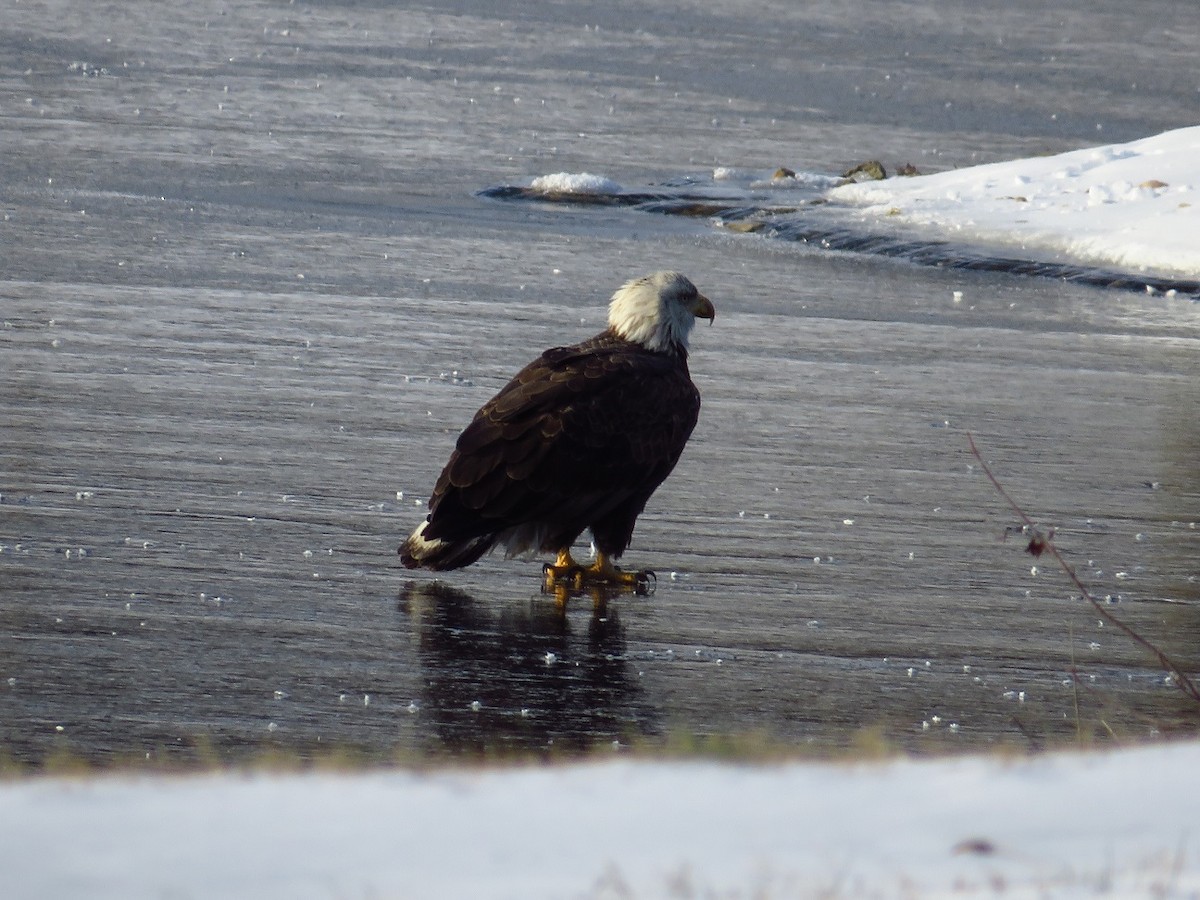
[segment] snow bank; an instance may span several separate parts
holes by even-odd
[[[7,897],[151,898],[510,897],[518,898],[709,896],[816,897],[984,896],[1029,897],[1142,896],[1195,897],[1200,890],[1200,834],[1195,827],[1195,772],[1200,769],[1200,744],[1180,744],[1101,754],[1063,754],[1011,761],[988,758],[850,765],[806,764],[763,766],[627,761],[534,768],[345,774],[34,779],[0,784],[0,863]]]
[[[848,185],[830,191],[830,199],[865,206],[862,215],[870,219],[885,218],[960,242],[1002,246],[1093,264],[1173,275],[1200,276],[1200,125],[1128,143],[1074,151],[1050,157],[1022,159],[930,175]]]

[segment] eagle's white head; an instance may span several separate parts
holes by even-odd
[[[609,306],[609,327],[621,337],[656,351],[687,350],[689,335],[697,318],[706,318],[711,322],[715,316],[714,306],[708,298],[701,294],[689,279],[677,272],[661,271],[628,282],[615,292]]]

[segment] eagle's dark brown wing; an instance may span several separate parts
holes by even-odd
[[[477,413],[462,435],[433,492],[425,538],[454,542],[494,535],[503,540],[507,531],[525,526],[525,535],[536,534],[538,546],[508,548],[558,551],[590,527],[599,549],[616,557],[627,547],[635,520],[651,494],[674,467],[697,420],[700,401],[683,356],[650,351],[606,332],[583,344],[548,351],[525,368]]]

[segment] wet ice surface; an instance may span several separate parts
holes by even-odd
[[[33,762],[60,748],[94,759],[172,755],[204,742],[231,758],[267,745],[445,752],[603,745],[666,734],[760,731],[815,748],[844,746],[866,727],[907,748],[1045,745],[1083,731],[1128,738],[1195,727],[1179,694],[1143,654],[1098,621],[1058,574],[1001,537],[1013,520],[967,453],[967,429],[1032,516],[1057,527],[1059,544],[1098,596],[1178,659],[1197,658],[1196,356],[1200,314],[1195,302],[988,273],[939,271],[714,231],[701,221],[614,208],[493,203],[474,192],[552,172],[601,172],[625,185],[797,160],[831,175],[870,155],[936,169],[1077,146],[1155,134],[1194,113],[1194,88],[1178,86],[1170,60],[1195,41],[1105,44],[1134,13],[1087,13],[1068,45],[1004,7],[947,46],[916,5],[861,33],[770,4],[586,14],[529,2],[451,12],[346,6],[127,5],[114,11],[22,2],[6,14],[0,108],[12,147],[0,160],[4,199],[0,411],[0,749]],[[659,572],[653,598],[619,598],[600,613],[577,601],[563,618],[538,591],[538,563],[490,558],[442,581],[400,569],[394,547],[415,524],[458,430],[514,370],[543,348],[598,332],[609,293],[625,278],[668,266],[688,273],[719,308],[715,325],[695,332],[692,366],[705,406],[684,460],[641,517],[627,561]],[[998,75],[1015,61],[1034,66],[1046,84],[1019,92]]]

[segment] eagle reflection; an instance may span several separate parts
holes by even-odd
[[[495,755],[581,751],[615,741],[656,732],[655,713],[645,702],[637,669],[627,658],[625,632],[615,609],[597,601],[584,628],[582,615],[572,615],[552,597],[542,597],[504,606],[476,601],[470,594],[442,583],[407,583],[399,595],[399,609],[410,617],[424,681],[419,715],[432,725],[425,733],[436,744],[428,750],[461,754]]]

